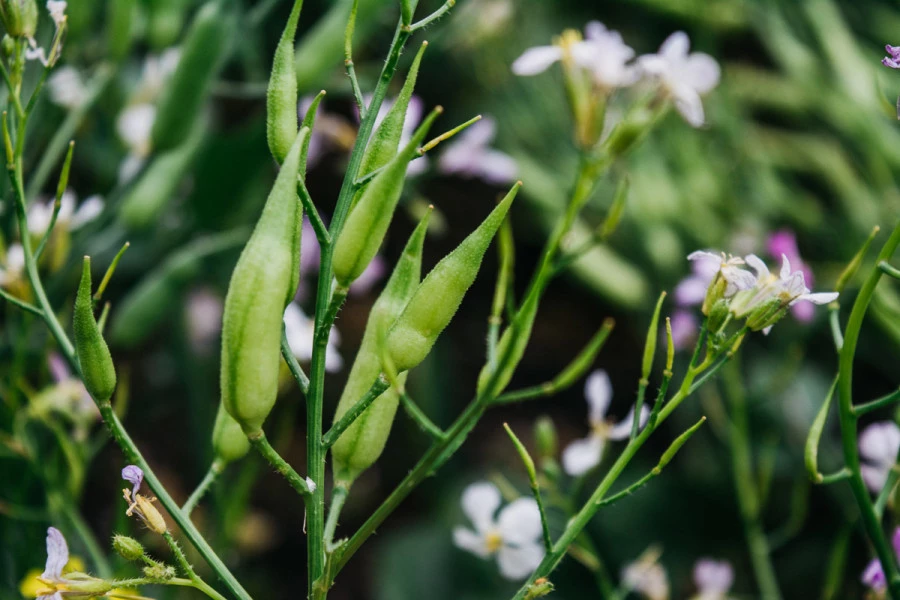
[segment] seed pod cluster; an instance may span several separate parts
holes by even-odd
[[[247,434],[259,432],[277,397],[281,334],[284,309],[295,294],[299,276],[299,266],[302,208],[296,190],[298,169],[302,147],[309,130],[304,127],[298,134],[274,184],[260,218],[234,269],[225,301],[223,320],[221,370],[221,394],[226,409]]]
[[[78,288],[73,316],[74,344],[86,389],[96,401],[101,403],[109,401],[116,387],[116,373],[110,352],[94,317],[91,285],[90,258],[85,255],[81,280]]]
[[[420,364],[431,350],[436,340],[455,314],[465,294],[474,281],[487,248],[504,219],[521,183],[516,183],[506,196],[479,226],[455,249],[437,264],[419,286],[402,313],[388,333],[385,349],[388,358],[397,372],[408,370]]]
[[[372,307],[361,344],[341,396],[334,418],[335,423],[365,394],[382,371],[382,348],[386,332],[405,307],[420,282],[421,262],[428,217],[427,213],[409,238],[402,255],[384,289]],[[381,455],[390,432],[399,401],[397,390],[390,388],[378,397],[347,429],[332,447],[333,470],[336,482],[341,485],[348,486]],[[405,383],[406,373],[399,374],[399,386]]]

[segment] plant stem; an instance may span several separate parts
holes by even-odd
[[[324,435],[322,439],[322,444],[328,449],[337,442],[340,437],[373,402],[390,386],[382,374],[376,380],[363,397],[358,400]]]
[[[894,553],[887,541],[877,514],[861,475],[858,448],[857,418],[854,414],[852,395],[852,374],[855,352],[863,320],[883,271],[876,267],[867,277],[854,303],[844,333],[844,340],[839,359],[839,412],[844,460],[851,473],[849,481],[852,493],[860,509],[863,525],[881,563],[892,600],[900,600],[900,573]],[[898,223],[876,259],[876,264],[889,260],[900,243],[900,223]]]
[[[247,436],[251,443],[270,464],[273,468],[285,478],[294,490],[306,500],[311,496],[312,492],[306,480],[297,473],[290,464],[285,461],[271,445],[268,441],[264,433],[260,430]],[[321,486],[313,479],[317,488]]]
[[[333,552],[333,542],[335,533],[341,511],[348,494],[348,489],[344,486],[337,485],[332,489],[332,501],[328,513],[328,517],[324,531],[324,539],[327,552]]]
[[[217,477],[224,469],[225,463],[218,459],[215,459],[203,479],[182,507],[182,512],[189,517],[193,510],[209,489]]]
[[[215,600],[227,600],[214,589],[203,581],[196,573],[179,546],[172,536],[170,532],[166,531],[163,536],[169,545],[179,564],[192,583],[194,587]]]
[[[746,400],[737,364],[732,362],[725,373],[725,389],[731,405],[730,434],[727,438],[729,443],[732,457],[732,471],[738,506],[743,522],[752,564],[761,596],[765,600],[780,600],[781,596],[771,559],[767,540],[760,522],[761,501],[753,471]]]

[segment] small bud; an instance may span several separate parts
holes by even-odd
[[[8,59],[12,56],[15,50],[15,43],[12,37],[5,33],[0,44],[0,50],[2,50],[3,57]]]
[[[525,598],[527,600],[534,600],[551,594],[554,590],[554,585],[547,578],[539,578],[532,584],[528,588]]]
[[[146,577],[159,580],[168,580],[174,578],[176,574],[175,569],[172,567],[163,563],[157,563],[143,567],[143,572]]]
[[[729,316],[729,306],[727,301],[723,299],[718,299],[712,306],[708,313],[708,331],[711,333],[718,333],[720,329],[724,326]]]
[[[402,24],[407,26],[411,24],[412,22],[414,11],[414,2],[411,0],[400,0],[401,8],[401,18]]]
[[[35,0],[0,0],[0,18],[8,34],[13,37],[24,38],[33,38],[35,34],[38,21],[38,8]]]
[[[787,306],[781,299],[774,298],[757,307],[751,311],[747,317],[746,322],[747,327],[752,331],[759,331],[771,326],[781,319],[787,312]]]
[[[534,426],[534,435],[539,458],[542,459],[552,459],[556,457],[558,452],[558,438],[554,423],[549,416],[544,415],[538,418]]]
[[[123,559],[130,561],[135,561],[139,560],[143,557],[145,552],[143,546],[135,539],[127,536],[119,535],[114,535],[112,543],[114,549]]]

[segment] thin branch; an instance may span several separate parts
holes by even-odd
[[[291,373],[297,382],[304,396],[308,394],[310,382],[308,377],[299,364],[291,349],[287,339],[285,327],[282,325],[281,350],[282,356],[287,364]]]
[[[41,317],[44,315],[43,311],[39,308],[29,303],[14,297],[5,290],[0,287],[0,296],[12,304],[26,311]]]
[[[381,374],[372,385],[363,397],[354,404],[323,436],[322,443],[325,448],[330,448],[353,423],[389,386],[387,379]]]
[[[898,390],[876,399],[862,404],[854,405],[852,408],[852,414],[858,418],[863,416],[869,413],[888,406],[900,401],[900,388]]]
[[[415,23],[407,27],[406,30],[411,33],[423,28],[445,15],[455,4],[457,0],[448,0],[441,7],[430,15]]]
[[[298,194],[321,247],[329,245],[332,240],[327,228],[322,220],[308,191],[302,178],[298,176],[297,187]]]
[[[445,439],[445,432],[430,420],[426,414],[419,408],[405,390],[400,396],[401,403],[407,413],[419,426],[425,432],[434,439],[439,441]]]

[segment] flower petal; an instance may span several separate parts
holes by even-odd
[[[657,54],[671,60],[676,60],[680,61],[686,57],[690,48],[690,43],[689,38],[685,32],[681,31],[676,31],[667,37],[661,45]]]
[[[44,571],[41,577],[51,581],[56,581],[61,579],[62,571],[69,559],[69,554],[67,544],[65,538],[59,530],[53,527],[49,527],[47,531],[46,544],[47,554],[47,558]]]
[[[513,580],[520,580],[525,578],[533,572],[541,562],[544,556],[544,550],[542,546],[537,544],[529,544],[520,547],[502,546],[498,554],[498,565],[501,573],[506,579]]]
[[[562,48],[555,46],[542,46],[530,48],[527,50],[513,62],[511,69],[516,75],[525,76],[529,76],[538,74],[544,71],[562,58]]]
[[[688,124],[696,128],[702,127],[705,123],[705,116],[702,101],[698,93],[691,88],[685,85],[679,85],[676,90],[673,90],[674,103],[677,110],[682,116]]]
[[[869,462],[889,467],[895,464],[900,446],[900,428],[892,421],[873,422],[863,430],[859,437],[859,452]]]
[[[634,407],[632,407],[624,419],[609,430],[607,437],[611,440],[622,440],[628,438],[631,432],[634,419]],[[641,408],[639,426],[639,430],[643,428],[648,420],[651,412],[648,406],[644,405]]]
[[[589,407],[589,422],[593,425],[598,424],[602,422],[608,410],[612,396],[612,388],[608,374],[605,370],[599,369],[592,372],[587,379],[585,385],[585,394]]]
[[[770,276],[770,272],[764,261],[754,254],[751,254],[744,257],[745,262],[757,272],[757,280],[762,280],[766,279]]]
[[[532,543],[541,538],[542,528],[539,510],[536,501],[532,498],[519,498],[506,506],[501,510],[498,516],[497,526],[504,543],[520,546]]]
[[[686,60],[683,67],[684,68],[683,79],[684,83],[691,86],[696,92],[702,95],[710,91],[718,85],[721,77],[721,70],[719,65],[713,57],[704,53],[692,53]]]
[[[501,504],[501,494],[494,484],[487,482],[478,482],[470,485],[464,490],[461,501],[463,512],[470,519],[478,533],[483,535],[494,527],[494,515]]]
[[[810,302],[817,305],[822,305],[827,304],[835,300],[839,297],[839,293],[835,292],[830,292],[828,293],[808,293],[800,296],[794,301],[803,301]]]
[[[693,576],[694,582],[702,596],[704,594],[709,594],[717,598],[724,598],[726,593],[730,590],[734,580],[734,572],[731,564],[727,561],[717,561],[709,558],[699,560],[695,565],[693,572]]]
[[[881,492],[887,480],[890,468],[882,465],[877,465],[861,464],[860,469],[862,478],[870,492],[877,494]]]
[[[480,535],[469,529],[462,527],[456,527],[453,531],[454,544],[458,547],[482,558],[488,558],[490,554],[484,536]]]
[[[862,583],[871,589],[877,591],[882,591],[886,589],[887,585],[885,574],[879,561],[876,557],[870,561],[862,574],[861,579]]]
[[[565,472],[572,476],[578,476],[585,473],[600,463],[603,453],[604,439],[596,435],[591,435],[586,438],[572,442],[564,450],[562,456],[562,461]]]
[[[677,304],[681,306],[689,306],[702,303],[705,298],[709,285],[710,281],[700,277],[692,276],[684,279],[677,285],[674,291],[674,297]]]
[[[121,477],[125,480],[132,484],[132,497],[137,494],[141,486],[144,476],[143,472],[137,465],[129,465],[121,470]]]

